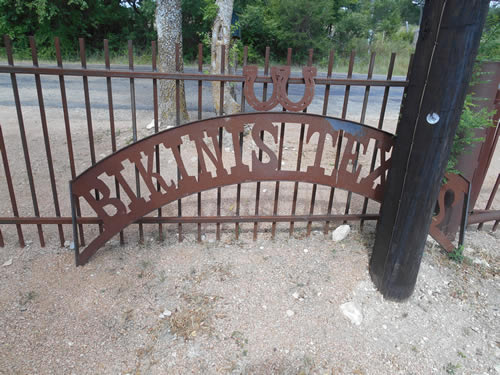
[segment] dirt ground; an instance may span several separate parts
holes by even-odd
[[[22,249],[14,245],[2,249],[0,273],[0,374],[181,374],[191,373],[296,374],[497,374],[500,370],[500,291],[498,283],[500,232],[470,230],[467,235],[466,261],[459,265],[450,260],[429,240],[414,294],[406,303],[385,302],[374,288],[368,274],[368,259],[374,236],[374,227],[369,225],[361,233],[354,225],[347,239],[335,243],[318,231],[305,240],[300,231],[294,239],[281,232],[273,242],[266,233],[256,243],[244,232],[238,242],[230,234],[217,243],[209,236],[203,244],[196,243],[194,234],[178,245],[174,236],[164,244],[148,237],[145,245],[120,247],[116,240],[111,242],[84,267],[75,268],[73,252],[56,246],[40,247],[34,244]],[[339,306],[350,301],[362,315],[362,322],[356,326],[343,314]]]
[[[298,225],[295,235],[290,239],[287,224],[279,224],[277,238],[271,240],[269,223],[260,225],[258,241],[252,242],[252,224],[242,225],[241,239],[236,242],[232,225],[224,225],[222,242],[215,242],[214,225],[203,225],[203,243],[197,244],[195,227],[185,225],[185,241],[178,244],[174,225],[168,228],[165,242],[157,242],[156,226],[146,226],[145,244],[137,246],[137,228],[132,226],[125,231],[127,242],[122,248],[114,238],[83,267],[75,268],[73,252],[59,245],[56,227],[44,226],[47,247],[40,248],[34,226],[23,225],[27,246],[19,249],[14,225],[0,227],[7,245],[0,252],[0,374],[174,374],[197,373],[292,374],[500,374],[500,291],[498,279],[500,232],[491,232],[491,224],[479,232],[470,227],[466,237],[466,259],[461,266],[449,260],[433,241],[429,240],[415,292],[406,303],[385,302],[371,284],[368,272],[369,253],[374,239],[374,225],[368,222],[361,233],[355,224],[346,240],[336,243],[322,233],[323,225],[315,224],[311,238],[305,238],[305,224]],[[23,110],[41,216],[55,215],[37,105],[23,105]],[[12,107],[0,106],[0,116],[21,216],[33,216],[33,210],[20,141],[16,115]],[[69,216],[68,192],[69,166],[61,108],[46,108],[62,216]],[[69,109],[77,174],[90,165],[85,110],[82,106]],[[97,159],[101,159],[111,152],[108,110],[92,109]],[[124,104],[115,110],[118,148],[131,143],[130,111]],[[483,208],[500,167],[500,163],[493,162],[477,207]],[[283,166],[295,167],[298,134],[291,131]],[[275,183],[262,184],[261,214],[270,213]],[[300,184],[297,213],[308,213],[311,189]],[[139,138],[151,134],[146,128],[152,117],[151,111],[138,109]],[[12,211],[4,183],[0,187],[0,216],[12,216]],[[234,215],[234,188],[224,189],[223,213]],[[348,302],[362,317],[359,325],[353,323],[342,313],[341,306]],[[322,213],[327,204],[329,190],[319,188],[315,213]],[[344,213],[346,193],[339,193],[334,204],[334,212]],[[204,214],[215,208],[214,194],[204,194]],[[368,109],[367,123],[377,126],[377,103]],[[394,129],[398,113],[388,111],[385,129]],[[281,199],[285,202],[291,199],[292,186],[283,182]],[[184,215],[195,214],[196,200],[184,201]],[[360,102],[349,108],[348,118],[358,121]],[[354,196],[351,211],[359,212],[363,200]],[[253,214],[253,207],[242,199],[242,214]],[[243,193],[252,198],[254,185],[243,185]],[[311,162],[314,152],[304,149],[304,164]],[[58,86],[49,86],[45,95],[59,95]],[[312,113],[322,112],[319,101],[310,107]],[[335,103],[330,114],[337,116],[342,103]],[[64,227],[66,240],[72,241],[70,225]],[[97,228],[86,230],[87,238],[95,237]],[[22,92],[20,97],[35,99],[32,92]],[[177,212],[173,206],[164,208],[166,214]],[[68,93],[76,102],[80,91]],[[368,212],[377,212],[378,206],[370,204]],[[214,113],[204,113],[204,119]]]

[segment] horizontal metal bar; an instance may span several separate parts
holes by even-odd
[[[163,223],[236,223],[249,222],[247,223],[260,222],[288,222],[325,221],[346,221],[369,220],[378,220],[379,214],[350,214],[348,215],[291,215],[269,216],[210,216],[200,217],[196,216],[174,217],[144,217],[136,221],[136,223],[152,224]],[[0,224],[72,224],[72,217],[0,217]],[[101,224],[102,220],[96,217],[80,217],[76,219],[78,224]]]
[[[69,68],[49,67],[17,66],[0,65],[0,73],[32,74],[73,76],[96,77],[130,78],[183,80],[241,82],[245,82],[245,77],[241,75],[211,74],[189,73],[169,73],[145,71],[117,70]],[[407,80],[365,80],[345,78],[340,79],[336,78],[314,78],[316,84],[364,86],[378,86],[405,87],[409,84]],[[288,84],[305,84],[304,78],[293,77],[289,77]],[[258,76],[255,81],[261,83],[272,83],[272,77]]]
[[[468,225],[492,221],[500,220],[500,210],[474,210],[474,212],[473,213],[469,215],[467,223]]]

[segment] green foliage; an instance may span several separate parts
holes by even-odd
[[[193,61],[197,59],[198,51],[198,43],[204,43],[204,55],[206,58],[210,56],[210,41],[211,29],[217,13],[217,7],[214,0],[182,0],[182,19],[183,47],[184,58],[189,61]]]
[[[463,253],[464,249],[463,245],[461,245],[453,250],[452,252],[447,253],[449,259],[454,261],[458,263],[462,263],[464,259],[464,257]]]
[[[489,112],[483,108],[479,110],[474,109],[478,105],[473,103],[474,94],[470,93],[466,97],[463,110],[454,140],[451,153],[447,163],[446,172],[449,173],[460,173],[456,168],[458,159],[466,150],[469,146],[477,142],[481,142],[484,139],[476,136],[476,130],[485,128],[493,125],[492,118],[495,112]]]
[[[473,93],[469,93],[466,98],[450,155],[446,168],[446,173],[459,173],[456,167],[459,158],[466,150],[470,145],[480,142],[484,139],[476,136],[476,130],[483,129],[494,125],[492,121],[495,111],[489,112],[484,108],[477,110],[479,99]],[[481,63],[487,61],[496,61],[500,60],[500,8],[494,7],[489,10],[478,52],[476,64],[474,68],[471,85],[481,82],[484,78],[480,72]]]
[[[0,34],[7,34],[13,39],[15,50],[18,56],[26,58],[30,56],[28,45],[28,36],[34,35],[37,43],[40,58],[54,58],[53,38],[57,35],[60,39],[62,53],[65,58],[72,58],[78,55],[78,37],[86,37],[86,45],[89,52],[102,51],[102,42],[105,38],[109,39],[110,50],[117,51],[126,49],[126,39],[133,39],[137,46],[148,46],[156,37],[153,27],[155,4],[155,0],[131,0],[127,1],[111,0],[0,0]]]

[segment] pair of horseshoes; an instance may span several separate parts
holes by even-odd
[[[282,104],[283,108],[289,111],[296,112],[304,110],[312,101],[314,94],[315,84],[314,79],[318,70],[314,67],[303,67],[302,71],[305,83],[305,88],[303,97],[299,101],[294,102],[289,99],[286,90],[287,83],[290,76],[291,70],[289,66],[275,67],[271,67],[271,75],[273,83],[273,91],[271,97],[265,101],[258,100],[255,96],[254,89],[254,84],[257,76],[258,68],[256,65],[242,67],[245,78],[244,94],[248,103],[255,109],[259,111],[269,111],[277,105]]]

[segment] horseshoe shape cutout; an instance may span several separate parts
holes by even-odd
[[[290,67],[287,66],[279,68],[279,83],[278,90],[279,88],[278,98],[280,103],[286,110],[295,112],[302,111],[310,105],[314,96],[315,86],[314,78],[317,73],[317,69],[314,67],[303,67],[302,71],[305,83],[304,95],[298,102],[292,102],[288,97],[286,90],[286,83],[288,80],[290,73]]]
[[[278,96],[277,92],[279,88],[276,79],[275,74],[273,74],[274,68],[271,68],[271,72],[273,83],[273,91],[271,97],[267,101],[263,102],[259,100],[255,97],[254,88],[254,83],[257,76],[258,68],[257,66],[243,66],[243,73],[245,77],[245,84],[244,91],[245,97],[248,103],[255,109],[259,111],[267,111],[272,109],[279,103]]]

